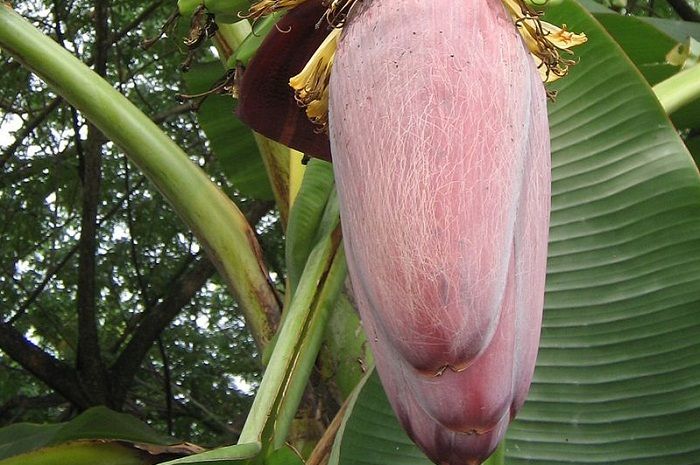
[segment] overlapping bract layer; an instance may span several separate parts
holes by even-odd
[[[537,70],[500,0],[457,2],[449,0],[375,0],[358,4],[340,36],[330,83],[330,134],[346,249],[354,291],[377,362],[377,368],[392,405],[409,434],[435,462],[453,465],[479,463],[493,451],[511,418],[524,401],[531,380],[537,350],[544,289],[550,188],[549,143],[544,90]]]

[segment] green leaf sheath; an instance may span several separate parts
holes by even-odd
[[[286,250],[286,257],[289,286],[292,293],[295,291],[309,255],[317,240],[324,209],[334,188],[332,165],[322,160],[312,159],[309,163],[303,179],[300,193],[291,212],[287,233]]]
[[[3,3],[0,7],[0,47],[43,79],[122,149],[153,183],[202,242],[220,273],[236,297],[258,346],[263,348],[273,335],[279,316],[278,304],[260,260],[259,249],[252,230],[241,213],[229,198],[218,189],[201,170],[194,165],[183,151],[148,118],[124,97],[72,55],[32,26]]]
[[[295,293],[287,309],[267,367],[239,440],[240,444],[173,461],[167,465],[216,461],[227,461],[254,457],[257,462],[284,445],[290,428],[318,354],[331,311],[335,306],[347,274],[347,268],[341,240],[337,199],[334,194],[326,197],[324,210],[315,212],[319,218],[317,229],[317,241],[309,253]],[[307,184],[300,191],[299,197],[314,196],[315,192]],[[257,445],[258,450],[247,451],[241,448]],[[245,457],[244,452],[252,454]]]
[[[328,317],[343,284],[347,273],[342,244],[333,243],[328,239],[320,242],[321,247],[316,248],[309,261],[309,268],[291,305],[265,374],[239,440],[239,444],[168,462],[167,465],[207,462],[227,462],[255,457],[258,461],[271,452],[283,446],[316,359]],[[316,286],[321,290],[316,293]]]
[[[215,449],[195,455],[165,462],[162,465],[172,465],[189,464],[194,465],[215,462],[219,465],[226,465],[238,463],[249,463],[248,460],[255,460],[261,450],[261,445],[258,441],[251,443],[241,443],[234,445]]]
[[[328,315],[343,284],[346,273],[344,253],[336,235],[323,239],[314,249],[310,257],[296,293],[292,300],[273,353],[240,438],[244,443],[260,440],[261,436],[272,439],[274,448],[280,447],[284,442],[287,431],[302,395],[319,349]]]
[[[305,261],[304,270],[289,305],[275,346],[250,414],[241,434],[240,441],[245,442],[262,441],[265,447],[270,442],[274,450],[282,446],[308,380],[309,375],[318,354],[329,314],[343,285],[347,272],[344,253],[341,242],[337,198],[333,194],[325,202],[323,213],[316,211],[314,216],[320,216],[321,220],[317,228],[317,240]],[[315,197],[315,191],[309,187],[314,183],[304,182],[298,198]],[[308,169],[306,175],[314,178],[314,169]],[[296,209],[304,208],[302,204],[296,204]]]

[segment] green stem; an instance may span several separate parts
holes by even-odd
[[[272,437],[272,445],[274,450],[283,444],[307,383],[324,334],[325,324],[346,276],[346,267],[342,244],[338,243],[337,234],[332,234],[318,243],[311,255],[299,286],[292,300],[273,353],[239,440],[244,443],[258,441],[265,437]]]
[[[197,236],[236,298],[259,347],[264,348],[274,334],[280,311],[261,258],[259,247],[252,230],[243,215],[231,200],[212,183],[206,174],[192,163],[184,152],[146,116],[110,85],[68,52],[31,25],[5,4],[0,3],[0,47],[44,80],[122,149],[153,183]]]
[[[342,243],[338,243],[335,255],[330,257],[332,261],[321,280],[322,288],[314,297],[312,313],[303,330],[303,337],[296,341],[295,355],[297,356],[289,370],[284,390],[285,394],[277,405],[274,415],[275,419],[272,432],[272,447],[275,449],[283,446],[288,438],[288,434],[297,412],[320,350],[328,320],[343,286],[347,275],[347,266]]]
[[[342,288],[347,272],[347,267],[340,237],[340,225],[338,200],[336,195],[331,195],[327,201],[318,232],[320,238],[310,252],[291,302],[285,314],[281,330],[265,374],[240,437],[239,442],[263,441],[263,447],[279,448],[283,445],[319,351],[328,317]]]
[[[657,84],[652,88],[656,96],[667,114],[671,114],[680,108],[697,99],[700,98],[700,65],[695,65],[685,70],[680,72]]]

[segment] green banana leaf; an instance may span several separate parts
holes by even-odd
[[[1,465],[96,465],[149,465],[157,463],[161,460],[137,449],[114,442],[86,441],[77,441],[49,447],[25,454],[0,461]]]
[[[559,98],[549,109],[553,155],[553,202],[544,323],[537,368],[528,401],[506,436],[506,465],[602,464],[671,465],[700,464],[700,179],[690,155],[640,73],[599,23],[573,0],[567,0],[547,12],[546,20],[586,33],[590,41],[576,50],[580,61],[558,85]],[[392,415],[376,376],[368,380],[335,443],[333,464],[398,465],[429,463],[407,439]]]
[[[210,95],[203,103],[197,113],[198,120],[207,137],[211,147],[227,178],[236,189],[244,196],[262,200],[272,200],[273,196],[271,187],[253,135],[250,129],[238,120],[234,114],[235,100],[229,96],[219,95]],[[192,94],[202,93],[210,89],[225,73],[220,61],[203,64],[195,64],[184,76],[188,91]]]
[[[665,57],[673,48],[686,43],[689,38],[700,40],[700,23],[654,18],[644,18],[620,15],[610,10],[592,7],[589,0],[584,5],[605,28],[642,74],[650,85],[654,85],[666,79],[680,71],[681,67],[668,64]],[[696,99],[670,115],[674,124],[678,129],[687,129],[700,128],[700,99]]]
[[[678,42],[685,42],[689,37],[693,37],[697,40],[700,40],[700,23],[659,18],[645,17],[640,18],[640,20],[652,25]]]
[[[408,465],[432,465],[431,461],[414,445],[400,426],[389,404],[376,371],[372,370],[371,374],[361,381],[356,392],[349,402],[348,411],[340,427],[329,461],[329,465],[372,465],[385,464]]]
[[[623,49],[627,55],[637,67],[650,85],[656,84],[678,72],[680,66],[674,66],[666,62],[666,56],[672,49],[678,45],[678,41],[671,37],[654,26],[636,17],[624,16],[612,12],[608,14],[595,14],[595,17],[613,38]]]
[[[84,463],[117,464],[127,465],[134,464],[157,463],[173,457],[199,452],[201,448],[189,444],[179,443],[175,439],[158,433],[134,417],[126,414],[115,412],[104,407],[95,407],[86,411],[69,422],[57,424],[43,424],[18,423],[0,429],[0,464],[9,465],[34,463],[43,465],[66,463],[66,459],[76,464]]]

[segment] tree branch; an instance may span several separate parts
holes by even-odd
[[[227,436],[227,442],[236,442],[240,434],[245,418],[243,417],[222,419],[221,417],[210,410],[204,404],[193,397],[192,393],[174,383],[173,390],[178,396],[174,400],[174,405],[173,414],[177,417],[187,417],[199,422],[210,430],[218,434]],[[151,384],[137,377],[136,382],[141,385],[148,388],[153,388]],[[156,411],[162,416],[167,412],[156,408]],[[153,372],[154,378],[158,378],[162,375],[157,372]],[[136,407],[134,411],[141,412],[141,408]],[[142,413],[137,416],[144,416]]]
[[[81,233],[79,243],[79,255],[77,297],[78,329],[77,370],[95,404],[106,404],[108,399],[106,378],[102,361],[97,328],[96,307],[96,257],[98,228],[97,219],[101,178],[101,142],[95,133],[99,130],[89,125],[89,133],[85,153],[82,176],[83,182],[83,192],[81,226]]]
[[[184,103],[179,104],[155,114],[151,118],[155,123],[160,124],[168,120],[173,117],[195,110],[197,106],[195,101],[190,100]]]
[[[103,136],[95,126],[89,124],[84,156],[82,162],[81,178],[83,190],[82,201],[81,234],[79,244],[79,268],[77,293],[78,327],[78,343],[76,369],[83,385],[94,404],[114,406],[110,403],[109,387],[102,359],[97,328],[96,293],[96,285],[97,217],[100,193]],[[109,2],[96,0],[94,15],[95,20],[94,69],[100,75],[105,77],[107,66],[107,58]]]
[[[22,418],[27,411],[36,409],[43,410],[69,403],[65,398],[56,392],[40,396],[29,397],[23,395],[19,395],[8,400],[0,406],[0,425],[5,425],[14,423],[22,420]]]
[[[14,154],[18,148],[24,143],[24,139],[30,135],[37,127],[41,125],[44,121],[63,101],[61,97],[55,97],[39,114],[26,124],[16,133],[14,142],[4,150],[0,156],[0,171],[2,171],[5,165]],[[136,28],[156,10],[163,2],[163,0],[157,0],[148,6],[132,21],[113,35],[104,48],[105,52],[109,46],[116,43],[125,37],[128,33]],[[95,56],[87,62],[88,66],[94,64],[97,57]],[[14,66],[19,66],[19,62],[13,61]]]
[[[14,142],[4,150],[0,156],[0,171],[3,170],[5,165],[22,144],[25,138],[31,134],[37,127],[41,125],[48,115],[50,115],[59,105],[62,101],[62,97],[57,97],[52,101],[38,114],[30,121],[24,125],[21,129],[16,132],[14,138]]]
[[[131,260],[133,265],[142,300],[146,309],[150,306],[150,300],[148,294],[148,289],[142,275],[140,262],[134,235],[134,222],[132,205],[131,200],[132,192],[130,180],[130,167],[128,159],[125,156],[123,160],[124,172],[124,184],[126,204],[126,214],[130,247],[129,246]]]
[[[162,337],[157,338],[159,353],[160,353],[163,365],[163,382],[165,399],[166,409],[166,416],[168,432],[171,436],[173,433],[173,402],[172,387],[170,366],[170,362],[166,352]]]
[[[132,336],[110,369],[111,378],[116,389],[115,398],[123,402],[136,373],[153,344],[162,332],[209,279],[215,272],[215,266],[205,257],[201,257],[183,274],[178,276],[166,287],[173,291],[163,300],[149,309],[145,312]],[[251,225],[255,225],[270,209],[272,204],[267,202],[257,202],[252,204],[246,216]]]
[[[43,291],[49,282],[68,262],[75,254],[78,250],[78,246],[75,246],[57,263],[48,270],[43,280],[39,284],[23,302],[15,313],[7,322],[9,324],[13,324],[26,313],[29,307],[39,296]]]
[[[216,271],[213,265],[206,257],[200,257],[194,265],[181,277],[174,282],[168,287],[173,290],[166,298],[151,308],[141,321],[137,329],[111,368],[111,378],[113,382],[113,394],[116,402],[123,402],[136,373],[146,355],[155,341],[161,333]]]
[[[80,160],[84,160],[84,154],[80,132],[79,116],[76,108],[70,105],[71,121],[73,128],[73,134],[74,146]],[[59,1],[55,0],[53,6],[53,12],[55,24],[55,31],[57,40],[60,45],[65,48],[65,40],[61,25],[61,13]]]
[[[118,43],[122,39],[131,31],[135,29],[146,19],[153,14],[158,7],[163,3],[163,0],[156,0],[145,8],[141,13],[128,24],[120,30],[115,33],[112,38],[111,43],[114,44]]]
[[[680,17],[685,21],[700,22],[700,14],[685,0],[667,0],[669,4]]]
[[[48,168],[60,162],[74,157],[77,153],[76,147],[71,145],[57,155],[53,156],[34,157],[29,161],[20,165],[18,169],[4,174],[0,179],[0,189],[5,188],[12,184],[41,173]],[[176,105],[155,114],[151,118],[154,123],[159,124],[165,123],[172,118],[189,112],[195,110],[196,106],[194,101],[188,101],[184,103]],[[61,103],[55,100],[50,104]]]
[[[69,261],[79,249],[80,244],[76,243],[59,262],[49,268],[44,278],[39,284],[20,305],[15,313],[6,323],[13,324],[26,313],[28,309],[41,294],[51,280]],[[123,198],[122,201],[115,204],[99,223],[97,227],[101,227],[103,223],[110,219],[122,208]],[[139,181],[138,188],[146,181],[143,177]]]
[[[0,323],[0,349],[34,376],[82,410],[91,406],[91,401],[82,391],[76,372],[72,367],[48,354],[26,338],[11,326],[5,323]]]

